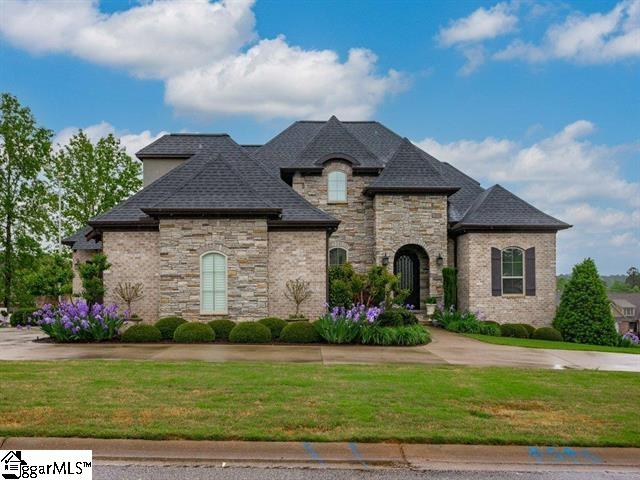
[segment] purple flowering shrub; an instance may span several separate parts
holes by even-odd
[[[631,331],[629,331],[625,333],[625,334],[621,336],[620,346],[636,346],[640,345],[640,340],[639,336],[635,333]]]
[[[123,315],[119,315],[117,305],[105,305],[98,303],[89,306],[85,300],[79,300],[75,302],[64,302],[56,306],[47,304],[33,314],[33,318],[45,333],[55,340],[61,342],[81,341],[88,342],[97,342],[112,339],[118,336],[120,330],[127,318],[127,312]]]
[[[335,307],[330,310],[315,323],[318,333],[329,343],[337,344],[352,343],[356,341],[360,335],[362,329],[369,325],[374,325],[379,316],[383,311],[383,307],[368,307],[363,304],[357,304],[350,308],[340,307]]]

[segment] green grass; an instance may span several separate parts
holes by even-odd
[[[509,337],[499,337],[476,334],[464,334],[469,337],[488,343],[502,345],[518,346],[523,347],[568,350],[593,351],[620,353],[640,354],[640,347],[622,347],[604,346],[544,340],[515,338]]]
[[[629,446],[640,447],[640,420],[636,398],[640,398],[640,375],[634,373],[441,366],[389,365],[371,366],[300,364],[220,364],[200,362],[90,361],[3,362],[0,395],[0,436],[70,436],[107,438],[287,440],[332,441],[391,441],[449,443]]]

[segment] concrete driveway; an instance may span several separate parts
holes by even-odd
[[[37,328],[22,331],[11,328],[2,328],[0,332],[0,360],[122,359],[172,361],[197,360],[215,362],[245,361],[252,362],[316,362],[326,364],[369,364],[392,363],[467,365],[478,366],[501,366],[558,369],[564,368],[640,372],[640,355],[598,352],[539,349],[493,345],[431,327],[433,342],[426,346],[412,347],[376,347],[357,345],[242,345],[220,344],[193,345],[177,344],[63,344],[37,343],[32,341],[44,335]]]

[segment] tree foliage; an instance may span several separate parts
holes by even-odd
[[[615,328],[615,324],[604,284],[598,274],[595,263],[592,259],[588,258],[581,263],[574,266],[571,277],[564,289],[559,306],[557,310],[553,325],[560,331],[565,341],[580,343],[603,345],[616,345],[618,336]]]
[[[90,304],[102,302],[105,291],[103,281],[103,272],[109,269],[111,265],[108,263],[107,258],[104,254],[98,253],[84,263],[79,263],[77,267],[82,281],[83,292],[82,297]]]
[[[71,259],[69,254],[56,253],[44,254],[40,255],[36,262],[35,268],[30,273],[26,275],[26,281],[29,293],[35,296],[57,297],[70,294],[72,290],[72,282],[73,276]]]
[[[633,288],[636,287],[640,288],[640,273],[636,267],[631,267],[626,271],[627,277],[625,280],[625,284]]]
[[[62,224],[64,235],[70,234],[85,226],[90,218],[109,209],[138,190],[142,185],[140,164],[132,159],[120,144],[119,140],[111,134],[100,139],[94,144],[81,129],[58,153],[53,156],[53,160],[46,170],[46,177],[52,191],[62,191]],[[52,200],[52,210],[58,212],[58,201],[55,196]],[[57,223],[50,226],[57,230]]]
[[[36,239],[42,239],[45,229],[47,218],[46,205],[50,195],[40,174],[50,160],[52,131],[38,126],[29,108],[22,106],[16,97],[8,93],[1,93],[0,98],[0,216],[2,224],[2,301],[7,308],[14,299],[14,277],[19,265],[19,258],[25,254],[23,247]]]
[[[409,294],[408,290],[401,289],[399,277],[389,272],[386,266],[380,265],[372,265],[366,274],[358,274],[349,263],[341,265],[334,266],[329,269],[329,303],[330,307],[341,306],[348,308],[357,303],[368,305],[384,305],[388,307],[394,304],[402,304]]]

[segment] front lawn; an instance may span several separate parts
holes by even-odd
[[[543,340],[506,337],[500,337],[476,334],[466,334],[468,337],[488,343],[502,345],[518,346],[523,347],[568,350],[593,351],[621,353],[640,354],[640,347],[620,347],[579,344],[575,343]]]
[[[89,361],[3,362],[0,395],[0,436],[71,436],[108,438],[290,440],[329,441],[385,441],[544,445],[640,446],[640,421],[637,402],[629,400],[640,398],[640,374],[590,371],[558,371],[526,369],[395,365],[365,366],[342,365],[329,367],[315,364],[222,364],[199,362]]]

